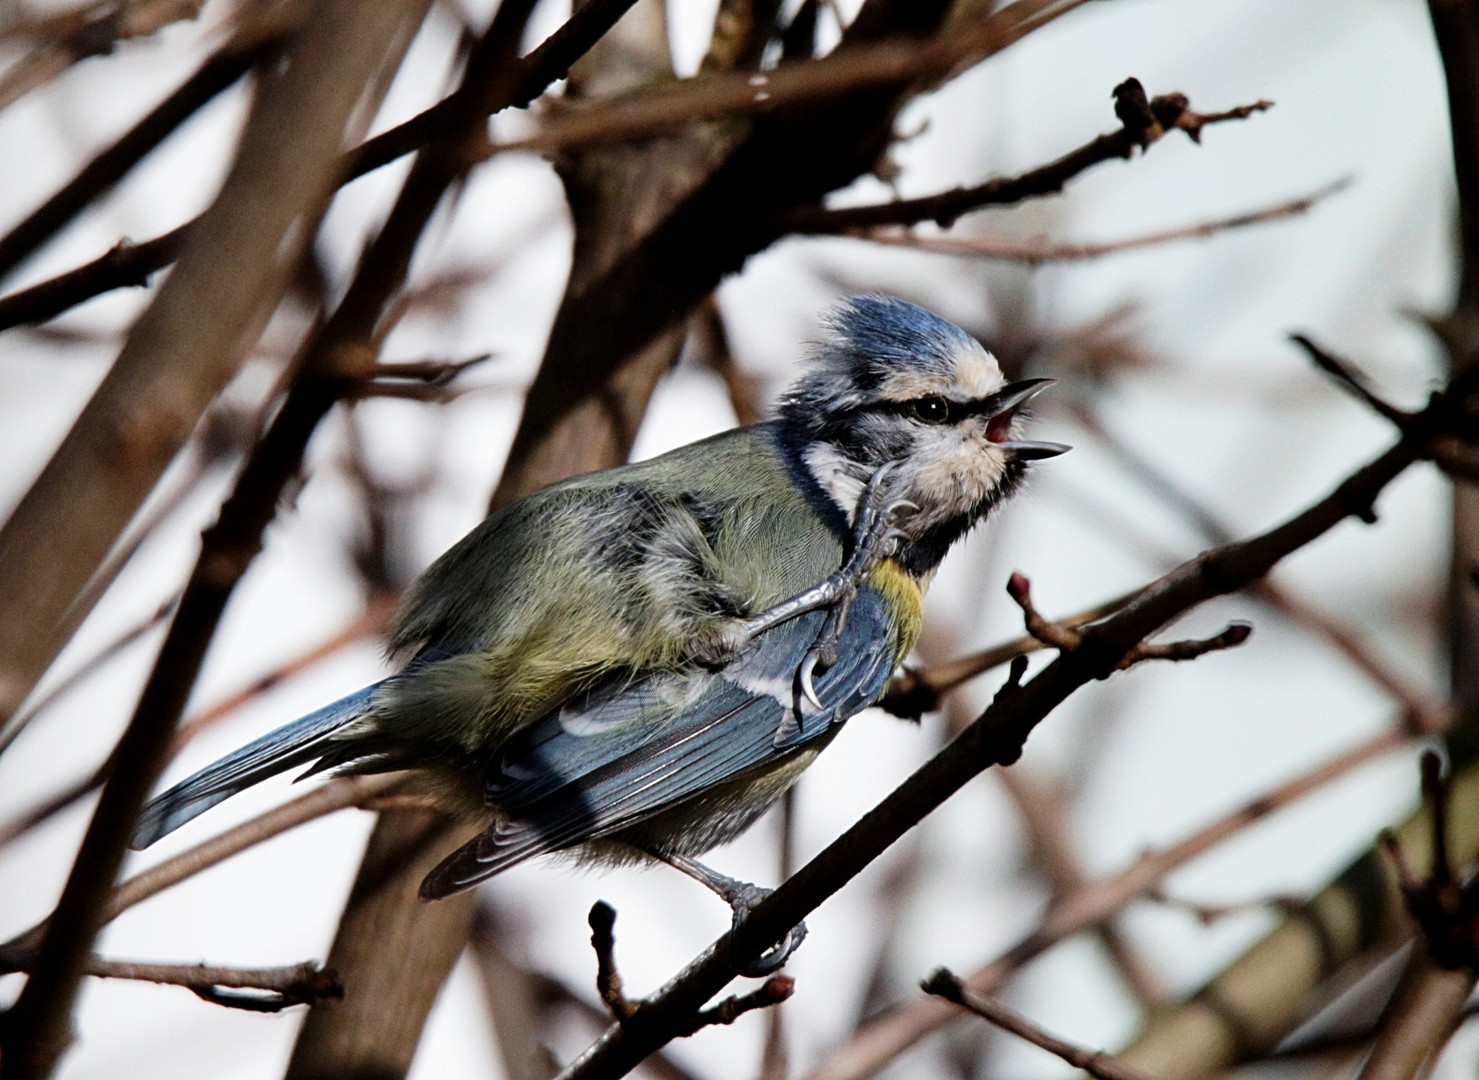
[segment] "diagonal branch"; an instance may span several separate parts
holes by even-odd
[[[1265,533],[1205,553],[1150,584],[1113,615],[1084,629],[1077,648],[1062,654],[1031,681],[1000,694],[975,723],[906,780],[882,802],[752,910],[739,929],[721,938],[644,1004],[634,1020],[611,1028],[563,1072],[565,1080],[619,1077],[632,1069],[649,1053],[676,1037],[685,1022],[733,978],[730,957],[740,962],[759,955],[973,777],[992,765],[1015,762],[1030,731],[1079,687],[1110,674],[1145,637],[1203,601],[1240,589],[1270,571],[1281,559],[1325,534],[1348,517],[1366,515],[1383,488],[1423,455],[1430,440],[1461,422],[1464,402],[1479,385],[1479,374],[1472,370],[1457,376],[1448,393],[1438,395],[1412,420],[1397,443],[1307,509]]]

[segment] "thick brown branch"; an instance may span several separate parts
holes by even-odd
[[[216,233],[203,232],[130,337],[128,343],[57,453],[0,533],[0,627],[0,676],[18,696],[26,691],[61,646],[56,630],[73,600],[214,397],[240,366],[249,343],[273,307],[328,200],[339,144],[376,71],[419,20],[421,0],[330,1],[315,8],[280,75],[261,96],[247,125],[234,167],[208,214]],[[271,430],[245,469],[217,524],[205,532],[202,551],[135,712],[114,753],[114,765],[38,951],[36,967],[0,1028],[0,1077],[48,1076],[67,1046],[71,1006],[133,823],[165,760],[168,744],[231,589],[260,546],[262,530],[275,512],[279,484],[263,505],[255,500],[279,469]],[[290,401],[274,420],[272,431],[294,422]]]
[[[986,1020],[996,1026],[1059,1057],[1077,1069],[1081,1069],[1099,1080],[1151,1080],[1145,1074],[1122,1063],[1106,1052],[1088,1050],[1050,1034],[991,996],[972,989],[945,968],[939,968],[921,984],[925,992],[942,998]]]
[[[2,279],[99,196],[107,191],[199,109],[240,79],[256,62],[280,47],[286,36],[286,27],[254,27],[252,33],[241,35],[204,62],[197,71],[107,149],[97,155],[49,199],[0,238],[0,279]]]

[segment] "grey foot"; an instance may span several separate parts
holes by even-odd
[[[750,911],[770,895],[773,890],[729,879],[737,889],[732,895],[724,897],[732,909],[730,967],[740,976],[754,978],[765,978],[779,970],[805,939],[808,930],[804,921],[791,928],[781,942],[752,960],[742,963],[735,961],[734,944]]]
[[[748,914],[773,891],[720,873],[689,857],[646,850],[648,855],[666,863],[704,885],[727,903],[732,910],[731,949]],[[781,942],[749,962],[737,963],[731,953],[730,964],[736,974],[747,977],[763,978],[780,969],[805,938],[808,930],[803,922],[790,929]]]

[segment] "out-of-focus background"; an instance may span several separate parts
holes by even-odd
[[[1033,418],[1034,436],[1073,444],[949,558],[930,592],[920,664],[943,661],[1020,635],[1021,614],[1002,589],[1012,569],[1029,575],[1040,609],[1066,616],[1136,587],[1220,539],[1256,531],[1305,506],[1393,439],[1392,427],[1319,374],[1287,336],[1295,330],[1356,361],[1395,403],[1417,407],[1442,380],[1446,358],[1425,322],[1451,309],[1457,283],[1457,217],[1444,76],[1427,7],[1417,1],[1117,0],[1083,5],[903,109],[886,181],[867,176],[834,197],[835,206],[922,194],[1036,167],[1117,126],[1110,91],[1129,75],[1208,112],[1269,98],[1272,110],[1206,128],[1199,146],[1175,131],[1132,160],[1099,164],[1054,196],[964,216],[947,235],[1028,244],[1110,242],[1255,211],[1350,181],[1301,214],[1131,250],[1034,263],[914,250],[852,238],[790,238],[753,257],[715,293],[717,321],[695,322],[676,366],[659,383],[632,452],[642,459],[736,424],[736,397],[765,411],[794,376],[827,308],[851,291],[891,292],[931,307],[973,332],[1017,370],[1058,379]],[[1284,610],[1248,593],[1204,606],[1176,627],[1177,636],[1212,633],[1235,617],[1256,627],[1246,646],[1187,664],[1147,665],[1076,694],[1035,732],[1019,765],[984,774],[809,919],[810,937],[785,969],[797,980],[780,1027],[759,1011],[670,1046],[669,1057],[702,1080],[755,1078],[769,1037],[769,1075],[808,1076],[886,1007],[917,1002],[933,967],[973,972],[1037,925],[1054,895],[1114,874],[1302,772],[1399,724],[1405,705],[1449,697],[1443,597],[1450,566],[1451,480],[1422,464],[1383,495],[1374,527],[1347,522],[1276,571]],[[196,715],[360,624],[371,593],[400,586],[483,517],[562,294],[573,238],[560,181],[539,153],[513,151],[479,166],[429,229],[413,265],[409,308],[383,347],[384,361],[488,359],[456,376],[438,401],[374,398],[331,412],[311,444],[305,481],[282,508],[214,640],[188,712]],[[1125,1048],[1148,1022],[1224,970],[1417,805],[1417,741],[1407,741],[1213,846],[1124,907],[1109,935],[1077,934],[1014,974],[997,992],[1045,1028],[1092,1048]],[[126,912],[99,939],[108,957],[263,967],[325,957],[373,817],[348,809],[256,847]],[[501,955],[595,1002],[586,912],[601,897],[619,910],[617,954],[629,992],[653,990],[727,927],[724,906],[666,868],[589,873],[544,860],[492,880],[478,898]],[[63,70],[0,110],[0,228],[20,219],[194,69],[236,11],[215,0],[188,19]],[[287,1063],[303,1009],[268,1016],[207,1005],[179,987],[87,980],[62,1077],[270,1077]],[[102,377],[151,290],[126,288],[0,337],[0,509],[19,502]],[[179,224],[211,202],[251,97],[245,83],[223,93],[5,283],[7,293]],[[1003,671],[975,678],[917,727],[873,709],[853,720],[796,789],[793,865],[807,859],[882,798],[991,698]],[[178,591],[229,484],[239,445],[210,460],[186,449],[143,511],[160,519],[32,697],[44,695]],[[164,631],[159,620],[30,722],[0,758],[0,822],[15,819],[97,768],[124,727]],[[376,634],[347,634],[349,642],[250,695],[177,754],[166,781],[387,672]],[[438,997],[410,1071],[417,1078],[506,1076],[477,950],[468,950]],[[25,930],[53,907],[93,806],[86,798],[0,846],[0,938]],[[1074,1071],[1061,1060],[967,1017],[901,1051],[882,1075],[1043,1080]],[[412,116],[449,90],[459,38],[487,23],[493,4],[450,0],[432,5],[370,131]],[[329,296],[342,289],[406,172],[404,160],[353,183],[336,198],[312,251]],[[221,402],[244,419],[263,401],[309,322],[308,307],[288,301]],[[127,874],[148,867],[295,794],[284,777],[251,790],[126,863]],[[775,813],[709,861],[747,880],[777,881],[781,821]],[[695,74],[713,28],[714,1],[669,2],[666,29],[677,75]],[[595,1037],[597,1022],[554,992],[539,1037],[563,1063]],[[1279,1075],[1343,1075],[1359,1066],[1361,1043],[1279,1060]],[[1479,1037],[1471,1025],[1450,1042],[1433,1076],[1473,1076]],[[567,4],[537,4],[524,40],[532,46],[566,20]],[[0,27],[70,10],[67,5],[5,1]],[[493,137],[513,140],[536,131],[540,111],[495,117]],[[819,5],[821,51],[858,4]],[[1,78],[28,60],[33,41],[6,32]],[[728,340],[728,384],[716,364],[715,325]],[[0,977],[0,1002],[15,999],[24,978]]]

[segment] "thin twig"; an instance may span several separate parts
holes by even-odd
[[[1400,427],[1410,418],[1410,413],[1387,402],[1372,390],[1365,375],[1350,361],[1337,356],[1314,342],[1308,335],[1301,333],[1291,333],[1288,338],[1303,349],[1317,366],[1334,380],[1336,384],[1377,413]]]
[[[1323,200],[1350,185],[1350,179],[1335,182],[1309,195],[1245,213],[1112,241],[1090,242],[1055,241],[1042,237],[1023,238],[978,236],[967,237],[923,236],[894,229],[872,229],[843,234],[876,243],[947,255],[1039,264],[1062,261],[1080,261],[1183,240],[1208,238],[1229,231],[1301,215]]]
[[[1115,88],[1113,95],[1122,124],[1118,130],[1101,135],[1052,162],[1013,177],[997,177],[971,187],[959,187],[938,194],[880,204],[832,209],[815,208],[790,212],[781,219],[789,231],[808,234],[836,234],[890,225],[910,225],[929,221],[947,229],[964,214],[986,206],[1011,204],[1029,198],[1061,192],[1067,182],[1091,167],[1110,161],[1129,159],[1137,149],[1146,149],[1169,130],[1179,127],[1190,135],[1208,123],[1239,119],[1271,107],[1272,103],[1263,101],[1215,114],[1198,114],[1190,110],[1183,94],[1162,95],[1148,101],[1139,80],[1129,79]]]
[[[1145,1074],[1132,1068],[1103,1051],[1090,1051],[1048,1033],[995,998],[967,986],[956,976],[945,968],[939,968],[921,984],[926,993],[940,997],[984,1019],[1003,1030],[1047,1051],[1099,1080],[1152,1080]]]
[[[338,777],[284,804],[277,806],[130,878],[113,888],[103,908],[103,926],[130,908],[246,850],[311,821],[346,808],[364,806],[403,782],[403,774]],[[0,945],[0,973],[24,969],[45,926],[44,921]]]
[[[215,966],[121,961],[93,956],[87,961],[86,974],[93,977],[142,981],[188,988],[203,1000],[227,1007],[257,1012],[278,1012],[290,1007],[327,999],[341,999],[345,989],[334,970],[321,968],[312,962],[280,967],[250,969]]]

